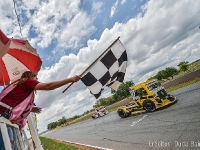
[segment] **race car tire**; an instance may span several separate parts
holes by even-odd
[[[145,100],[143,103],[143,107],[146,111],[147,112],[151,112],[155,111],[156,108],[155,107],[154,101],[153,103],[151,100]]]
[[[101,116],[98,112],[98,117],[102,117]]]
[[[121,109],[120,109],[117,111],[119,116],[122,118],[126,118],[127,116],[127,114]]]
[[[170,95],[168,99],[171,101],[174,101],[175,99],[175,97],[171,95]]]

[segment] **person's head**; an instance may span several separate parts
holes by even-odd
[[[26,79],[29,78],[35,78],[37,75],[30,71],[26,71],[22,74],[21,79],[26,78]]]
[[[20,79],[18,81],[16,85],[18,86],[19,85],[26,81],[26,80],[30,78],[33,79],[37,79],[37,75],[30,71],[25,71],[22,75]]]

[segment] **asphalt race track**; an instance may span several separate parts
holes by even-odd
[[[77,124],[71,125],[56,131],[48,133],[44,136],[52,138],[84,144],[88,144],[92,146],[96,146],[107,149],[122,150],[152,150],[156,149],[177,150],[181,150],[188,149],[186,150],[200,149],[200,83],[195,84],[175,91],[171,93],[178,98],[178,102],[175,104],[160,110],[158,110],[152,113],[147,113],[129,117],[124,119],[120,118],[116,112],[112,112],[105,116],[94,120],[88,120]]]

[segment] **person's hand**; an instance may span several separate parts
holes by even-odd
[[[71,81],[74,82],[75,82],[79,81],[81,77],[78,75],[74,75],[76,76],[71,77]]]
[[[34,106],[31,111],[31,112],[36,113],[40,113],[42,110],[42,108]]]

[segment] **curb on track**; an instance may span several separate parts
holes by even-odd
[[[55,140],[56,140],[68,143],[73,144],[85,146],[93,148],[100,150],[114,150],[112,149],[106,148],[95,146],[94,146],[87,144],[83,144],[75,142],[67,141],[66,140],[54,139]]]

